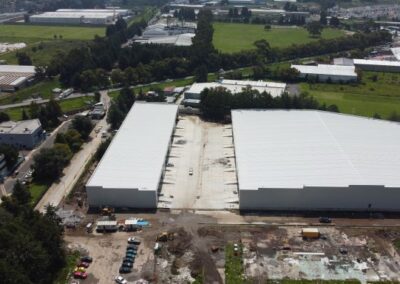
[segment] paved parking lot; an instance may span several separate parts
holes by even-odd
[[[169,156],[159,199],[159,208],[166,208],[220,209],[233,209],[238,208],[237,181],[235,172],[234,151],[233,147],[231,126],[203,121],[197,116],[181,116],[177,125]]]

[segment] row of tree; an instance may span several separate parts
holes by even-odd
[[[63,233],[63,229],[53,207],[49,207],[44,215],[32,209],[31,204],[31,196],[29,190],[23,185],[17,182],[10,197],[2,196],[2,203],[0,209],[0,278],[2,283],[13,284],[21,283],[32,284],[41,284],[54,283],[59,273],[66,263],[66,255],[64,250]]]
[[[265,92],[261,93],[250,88],[245,88],[241,93],[233,94],[224,88],[213,88],[211,89],[205,89],[201,94],[201,104],[200,108],[203,116],[206,119],[218,121],[224,120],[230,113],[231,109],[318,109],[339,112],[338,107],[335,105],[325,106],[327,105],[320,105],[314,98],[303,93],[298,96],[289,96],[286,92],[282,96],[274,97]]]
[[[44,183],[51,183],[60,178],[64,169],[69,163],[74,153],[79,151],[83,143],[87,140],[92,129],[93,125],[90,118],[78,116],[73,119],[70,129],[65,133],[61,133],[57,135],[54,146],[51,148],[43,148],[38,154],[34,156],[34,161],[33,166],[34,172],[33,176],[35,180]]]

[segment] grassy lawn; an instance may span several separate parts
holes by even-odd
[[[27,40],[29,42],[34,42],[42,40],[50,40],[54,39],[54,35],[60,36],[61,34],[63,40],[92,40],[95,35],[104,36],[105,34],[105,27],[84,27],[62,26],[20,25],[0,25],[0,41],[3,41],[24,42]]]
[[[45,80],[31,86],[22,89],[14,93],[10,93],[0,99],[0,103],[1,105],[17,103],[30,98],[34,95],[40,95],[44,99],[49,99],[52,95],[52,90],[55,88],[59,88],[60,84],[57,78],[53,80]]]
[[[231,53],[243,50],[253,49],[254,47],[253,43],[258,40],[263,39],[267,40],[272,47],[286,47],[295,44],[301,44],[316,40],[316,39],[310,37],[306,29],[302,28],[274,27],[268,31],[264,31],[264,25],[241,24],[233,23],[214,23],[214,33],[213,44],[219,51]],[[344,31],[336,29],[327,28],[323,30],[322,37],[328,39],[342,36],[344,35]]]
[[[32,199],[31,200],[32,207],[36,205],[47,190],[50,187],[47,185],[43,184],[31,183],[28,188],[31,194]]]
[[[95,35],[101,36],[105,35],[105,27],[82,27],[60,26],[45,26],[23,25],[0,25],[0,42],[23,42],[29,45],[25,48],[18,51],[21,52],[26,52],[31,57],[33,65],[45,66],[50,62],[51,58],[61,51],[66,52],[76,47],[82,46],[86,41],[94,39]],[[0,60],[5,60],[9,64],[17,64],[16,51],[13,51],[0,55]],[[54,39],[54,35],[57,35],[58,39]]]
[[[94,97],[78,97],[80,98],[65,99],[61,101],[59,101],[59,104],[63,112],[63,113],[67,113],[85,109],[89,107],[94,101]],[[18,107],[8,109],[2,111],[9,115],[11,120],[17,121],[22,119],[22,109],[25,108],[25,109],[29,116],[29,106],[25,106],[27,107]]]
[[[59,102],[60,105],[63,112],[66,113],[75,111],[87,108],[93,104],[94,102],[94,98],[92,97],[80,97],[78,98],[66,99]]]
[[[342,113],[346,113],[371,117],[377,112],[382,118],[386,118],[394,111],[400,114],[400,94],[398,90],[400,86],[400,75],[393,73],[363,72],[362,80],[361,84],[315,84],[301,83],[301,90],[306,91],[311,95],[315,97],[319,102],[329,104],[336,104]]]
[[[243,266],[242,261],[241,251],[237,253],[237,255],[236,256],[234,252],[234,248],[233,244],[227,244],[225,248],[225,279],[226,283],[233,284],[239,284],[244,283],[244,279],[243,276],[244,270]]]
[[[85,45],[86,43],[85,41],[75,40],[48,40],[30,44],[28,47],[19,50],[19,52],[23,52],[27,53],[30,57],[33,65],[38,66],[45,66],[49,64],[52,58],[61,52],[67,53],[74,48],[78,48]],[[16,55],[17,51],[13,51],[0,55],[0,60],[6,60],[7,64],[19,64]]]

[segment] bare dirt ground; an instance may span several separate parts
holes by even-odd
[[[224,283],[225,265],[225,247],[227,243],[243,243],[243,264],[246,277],[255,283],[261,283],[266,279],[278,279],[283,277],[313,279],[341,279],[356,278],[363,282],[374,280],[400,280],[400,257],[392,242],[400,238],[400,223],[398,219],[334,219],[335,223],[330,225],[320,225],[315,217],[306,218],[299,216],[245,216],[225,211],[189,211],[175,210],[170,212],[143,213],[137,214],[116,214],[117,221],[131,217],[142,218],[149,221],[151,225],[138,232],[131,233],[121,232],[106,234],[86,233],[84,229],[86,222],[96,220],[100,215],[89,214],[79,227],[73,231],[67,229],[65,239],[70,249],[77,249],[92,256],[95,260],[88,270],[89,276],[85,283],[111,283],[118,272],[125,251],[128,236],[137,236],[142,240],[132,273],[123,275],[131,284],[142,278],[152,283],[191,283],[199,274],[203,276],[204,283]],[[303,240],[300,234],[302,227],[318,226],[322,236],[319,240]],[[171,239],[161,243],[162,247],[159,253],[155,254],[153,250],[157,235],[163,232],[170,232]],[[348,253],[340,253],[340,248],[345,249]],[[380,223],[382,227],[374,227],[375,223]]]

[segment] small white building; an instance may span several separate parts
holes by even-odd
[[[286,90],[286,84],[284,83],[271,82],[261,81],[237,80],[229,80],[225,79],[217,82],[197,83],[192,84],[190,88],[184,92],[184,104],[186,103],[191,106],[199,106],[201,98],[201,93],[206,89],[217,88],[222,87],[234,94],[240,93],[246,88],[251,88],[252,90],[256,90],[261,93],[265,92],[270,94],[273,97],[277,97],[283,94]]]
[[[232,123],[239,193],[240,210],[321,210],[400,211],[400,124],[395,122],[313,110],[233,110],[232,115]]]
[[[300,74],[299,75],[300,78],[317,80],[317,81],[322,82],[330,81],[333,82],[352,82],[357,81],[357,74],[354,66],[337,65],[321,64],[316,65],[291,65],[291,69],[292,68],[296,69]]]
[[[12,92],[17,90],[26,85],[29,81],[33,79],[36,73],[35,66],[13,65],[0,65],[0,90],[5,91]]]
[[[176,122],[178,106],[173,104],[136,102],[131,109],[86,186],[89,206],[94,207],[101,207],[105,206],[135,208],[157,208],[158,192],[163,176],[166,161]]]

